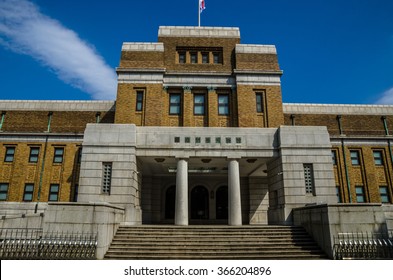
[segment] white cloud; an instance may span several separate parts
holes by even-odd
[[[388,105],[393,104],[393,88],[390,88],[382,94],[380,98],[376,101],[376,104],[384,104]]]
[[[15,52],[29,55],[54,71],[61,80],[70,85],[90,94],[93,99],[114,99],[116,94],[116,74],[114,70],[106,64],[104,60],[91,45],[79,38],[78,34],[71,30],[65,27],[59,22],[41,13],[36,5],[26,0],[0,0],[0,45]]]

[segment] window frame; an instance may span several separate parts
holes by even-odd
[[[264,106],[263,97],[263,92],[256,92],[256,112],[259,113],[263,113],[264,111],[263,104]]]
[[[137,90],[136,93],[136,104],[135,111],[138,112],[142,112],[143,110],[144,93],[144,91],[142,90]]]
[[[225,116],[229,116],[230,114],[230,101],[229,94],[218,94],[217,103],[218,101],[218,115]],[[225,98],[226,100],[226,102],[221,102],[220,100],[221,98]],[[224,112],[222,112],[222,109],[224,109]]]
[[[170,93],[169,96],[169,115],[181,115],[182,112],[181,107],[182,101],[182,97],[180,93]],[[172,97],[178,97],[179,101],[177,102],[172,102]],[[174,112],[173,113],[172,108],[176,108],[178,109]]]
[[[189,53],[190,59],[190,63],[193,64],[198,64],[198,52],[194,51],[190,51]]]
[[[39,159],[40,149],[40,147],[30,147],[29,159],[29,163],[37,163]],[[37,153],[33,153],[33,151],[37,151]]]
[[[359,203],[366,203],[366,199],[365,195],[364,188],[363,186],[355,186],[356,202]],[[361,192],[358,191],[361,190]],[[361,200],[358,199],[361,198]]]
[[[205,94],[197,93],[195,94],[194,95],[194,115],[197,115],[201,116],[205,115],[206,111],[206,96]],[[203,101],[201,102],[196,102],[196,98],[198,97],[202,97],[203,99]],[[199,108],[203,111],[200,113],[197,112],[197,108]]]
[[[112,171],[113,173],[113,163],[111,162],[103,162],[102,165],[102,179],[101,190],[102,194],[110,195],[111,193]]]
[[[178,51],[178,63],[181,64],[186,64],[186,52],[184,51]]]
[[[220,52],[214,51],[213,54],[213,64],[222,64],[222,54]]]
[[[59,201],[60,185],[61,184],[50,184],[49,192],[48,197],[48,201]],[[52,199],[52,198],[54,195],[56,199]]]
[[[311,195],[315,196],[315,180],[314,175],[313,164],[308,163],[304,163],[306,164],[303,164],[304,173],[305,191],[306,195]]]
[[[381,201],[381,203],[390,203],[390,197],[389,193],[388,186],[384,185],[386,186],[379,186],[379,190]],[[384,193],[380,190],[385,189],[385,192]],[[387,199],[384,199],[385,198]]]
[[[373,150],[373,154],[374,164],[377,166],[382,166],[384,165],[384,161],[383,152],[380,150]],[[378,156],[380,157],[376,157],[376,154],[380,155]]]
[[[14,161],[15,156],[16,148],[15,146],[6,146],[6,149],[4,158],[4,162],[10,163]]]
[[[7,201],[8,199],[9,183],[0,183],[0,201]],[[4,196],[5,198],[3,199],[2,197]]]
[[[338,165],[337,156],[337,150],[331,150],[332,162],[333,165],[336,166]]]
[[[34,193],[34,184],[30,183],[29,183],[25,184],[25,186],[23,196],[23,201],[26,202],[31,202],[33,201]],[[27,194],[28,195],[31,195],[31,199],[26,199]],[[28,190],[28,187],[31,187],[31,190]]]
[[[351,164],[354,166],[360,166],[360,154],[358,150],[350,150],[350,154]]]
[[[209,52],[201,52],[202,62],[202,64],[209,64],[210,61],[209,56]]]
[[[58,164],[59,164],[63,163],[64,159],[64,147],[54,147],[53,163]],[[62,151],[61,152],[59,155],[58,151]]]

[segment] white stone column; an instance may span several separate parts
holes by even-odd
[[[175,210],[175,225],[188,225],[188,163],[186,159],[178,159],[177,165],[176,184]]]
[[[240,182],[240,178],[239,163],[237,159],[229,159],[228,168],[228,212],[229,210],[228,217],[228,221],[229,225],[236,226],[242,225],[241,204]]]

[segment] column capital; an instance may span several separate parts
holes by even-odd
[[[192,86],[183,86],[183,90],[186,94],[186,92],[189,93],[192,91]]]
[[[232,161],[233,160],[238,161],[242,158],[239,156],[229,156],[228,158],[227,156],[227,161]]]
[[[207,86],[208,92],[215,92],[217,88],[218,87],[209,86],[208,88]]]
[[[178,160],[189,160],[190,157],[188,156],[175,156],[175,159]]]

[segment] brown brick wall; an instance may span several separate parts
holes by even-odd
[[[240,38],[193,38],[171,37],[159,37],[158,41],[164,43],[164,64],[166,69],[170,71],[203,71],[231,72],[234,67],[235,63],[234,51],[235,45],[240,43]],[[206,64],[189,64],[191,63],[181,64],[177,63],[177,56],[176,47],[196,47],[194,46],[211,48],[212,47],[222,47],[223,53],[223,64],[212,64],[214,63]]]
[[[32,132],[41,133],[47,131],[48,127],[48,116],[49,112],[43,111],[7,111],[2,128],[2,131],[7,132]],[[56,111],[53,112],[50,127],[50,131],[60,133],[83,133],[87,123],[96,123],[96,116],[98,112],[80,112],[74,111],[72,112]],[[111,112],[99,112],[100,114],[101,123],[113,123],[114,119],[114,112],[110,111]]]
[[[246,70],[244,69],[250,70],[273,71],[279,71],[280,69],[278,62],[278,59],[276,54],[266,54],[238,53],[240,54],[236,54],[236,69],[239,70]]]
[[[0,144],[0,183],[9,183],[8,196],[8,201],[23,201],[25,184],[29,183],[34,184],[34,189],[33,200],[37,202],[40,182],[42,179],[42,185],[40,195],[40,202],[48,201],[50,184],[59,184],[60,188],[59,195],[59,201],[72,201],[75,189],[75,185],[79,182],[79,174],[78,151],[82,143],[50,143],[32,142],[24,143],[5,142]],[[53,163],[54,147],[64,147],[64,152],[63,163]],[[14,162],[4,162],[5,151],[7,146],[12,146],[16,148]],[[39,160],[35,163],[29,163],[30,146],[40,147]],[[45,145],[46,151],[44,169],[42,173]]]
[[[347,135],[360,136],[368,136],[372,135],[377,136],[381,136],[385,135],[385,132],[383,123],[381,116],[375,115],[341,115],[341,123],[343,134]],[[293,116],[295,117],[295,125],[304,126],[326,126],[328,130],[331,135],[340,135],[339,128],[337,117],[337,115],[313,114],[297,114]],[[390,133],[393,132],[393,116],[387,116],[387,121]],[[291,114],[285,114],[285,125],[292,125]]]
[[[387,186],[388,188],[390,199],[392,199],[393,192],[392,185],[392,163],[388,145],[385,146],[345,146],[346,161],[347,165],[345,168],[344,156],[342,146],[332,147],[337,153],[338,164],[334,166],[336,186],[339,186],[341,196],[344,202],[349,202],[347,178],[347,172],[349,178],[352,203],[356,202],[356,195],[355,186],[364,186],[365,202],[372,203],[380,203],[381,201],[379,187],[382,186]],[[383,151],[383,166],[375,165],[374,161],[373,152],[374,150]],[[355,150],[359,152],[360,158],[360,165],[352,165],[350,155],[350,150]]]
[[[122,68],[161,68],[164,66],[163,59],[163,52],[156,52],[148,51],[150,52],[136,51],[122,51],[121,56],[120,64],[119,67]]]

